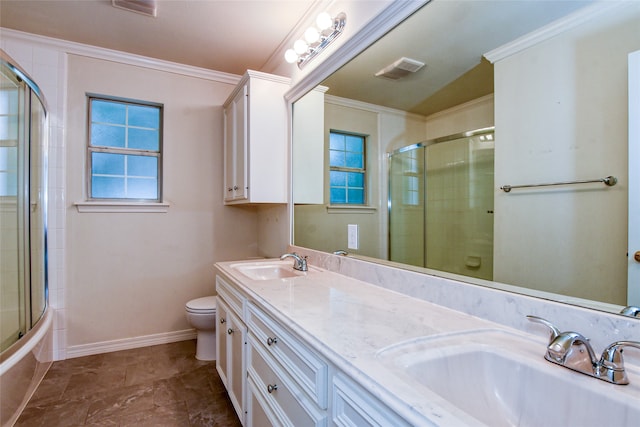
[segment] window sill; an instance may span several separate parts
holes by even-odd
[[[164,213],[168,212],[170,205],[168,202],[153,203],[151,202],[97,202],[87,201],[85,202],[76,202],[74,203],[79,213]]]
[[[345,206],[337,205],[326,205],[327,213],[334,214],[371,214],[376,213],[377,209],[376,207],[361,205],[343,205]]]

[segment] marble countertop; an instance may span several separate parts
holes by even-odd
[[[333,272],[314,268],[307,274],[294,277],[269,280],[252,280],[232,267],[240,263],[257,261],[217,262],[216,267],[253,301],[267,310],[272,316],[308,342],[313,348],[412,424],[446,426],[485,425],[455,407],[425,387],[419,387],[398,375],[379,355],[387,349],[392,349],[401,343],[459,334],[462,341],[470,331],[488,330],[505,332],[520,339],[527,344],[518,350],[527,353],[527,357],[543,359],[547,337],[546,329],[540,328],[540,336],[529,334],[461,312],[411,297]],[[584,376],[578,380],[602,382]],[[549,368],[565,369],[549,364]],[[278,260],[266,260],[263,262],[281,262]]]

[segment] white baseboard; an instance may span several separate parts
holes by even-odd
[[[85,344],[67,347],[66,354],[67,358],[74,358],[97,354],[112,352],[169,343],[188,340],[195,339],[197,335],[195,329],[188,329],[186,330],[176,331],[122,339]]]

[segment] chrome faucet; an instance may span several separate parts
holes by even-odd
[[[347,256],[348,254],[348,252],[344,250],[340,249],[333,252],[334,255]]]
[[[293,260],[295,260],[293,267],[296,270],[304,272],[308,271],[307,260],[307,256],[302,257],[296,253],[294,252],[292,253],[287,253],[281,256],[280,259],[283,260],[290,257],[295,259]]]
[[[640,307],[634,306],[627,306],[620,311],[620,314],[631,317],[640,317]]]
[[[640,342],[630,341],[618,341],[608,346],[603,352],[602,356],[598,359],[588,339],[579,333],[570,331],[562,332],[547,320],[536,316],[528,315],[527,319],[533,322],[542,324],[550,328],[550,338],[545,357],[548,361],[573,370],[611,383],[623,385],[629,383],[624,367],[622,352],[623,347],[634,347],[640,349]]]

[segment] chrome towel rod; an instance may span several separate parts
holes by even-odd
[[[507,193],[514,189],[520,188],[539,187],[546,186],[569,185],[575,184],[594,183],[601,182],[608,186],[614,186],[618,181],[616,177],[612,176],[608,176],[600,179],[586,180],[575,181],[561,182],[540,184],[522,185],[513,185],[515,186],[507,185],[501,186],[500,189]]]

